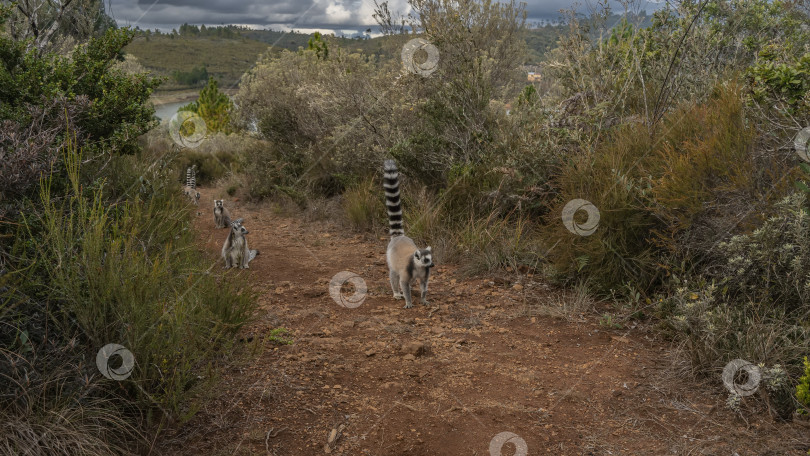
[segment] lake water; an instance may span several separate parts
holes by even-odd
[[[179,108],[190,103],[190,102],[194,100],[186,100],[188,101],[170,103],[155,105],[155,113],[162,123],[163,122],[170,120],[177,112]],[[256,132],[258,131],[256,122],[254,121],[249,124],[247,128],[252,132]]]
[[[155,105],[155,113],[158,118],[162,121],[169,120],[175,114],[179,108],[191,102],[189,101],[182,102],[168,103],[165,104]]]

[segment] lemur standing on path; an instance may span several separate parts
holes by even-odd
[[[430,245],[424,249],[419,249],[411,238],[404,235],[399,176],[395,162],[387,159],[384,163],[384,179],[383,183],[389,220],[389,232],[392,237],[388,245],[386,255],[389,271],[390,282],[395,300],[405,298],[406,303],[404,308],[412,308],[412,302],[410,284],[413,279],[418,279],[420,283],[422,305],[430,305],[426,299],[430,269],[435,266],[432,259],[432,253]]]

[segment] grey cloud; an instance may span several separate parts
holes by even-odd
[[[277,1],[257,0],[156,0],[110,0],[111,13],[121,26],[129,25],[144,28],[160,28],[166,30],[178,27],[181,23],[206,24],[235,24],[276,28],[338,30],[367,28],[377,26],[371,15],[373,11],[373,0],[281,0]],[[560,17],[559,9],[571,9],[575,4],[573,0],[535,0],[525,2],[530,22]],[[407,0],[388,0],[391,11],[407,12]],[[594,0],[579,2],[579,10],[586,11],[588,3],[595,4]],[[655,3],[649,3],[648,11],[655,9]]]

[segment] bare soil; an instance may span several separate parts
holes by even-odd
[[[646,323],[617,329],[599,323],[607,304],[562,318],[552,316],[566,294],[547,285],[540,277],[516,273],[503,277],[463,277],[453,265],[437,260],[428,295],[432,305],[403,309],[403,301],[392,299],[384,256],[387,240],[353,233],[330,221],[306,222],[299,218],[283,216],[270,206],[227,201],[233,215],[245,219],[250,247],[262,251],[247,270],[228,274],[244,274],[260,296],[256,319],[240,334],[244,357],[230,361],[213,394],[191,420],[163,437],[156,453],[186,455],[534,455],[547,454],[562,455],[805,455],[810,447],[810,427],[804,421],[774,422],[761,399],[746,398],[741,416],[727,408],[720,376],[702,382],[673,375],[673,347]],[[214,229],[211,189],[201,189],[201,214],[196,221],[200,245],[215,262],[228,231]],[[356,308],[341,306],[329,296],[328,282],[340,271],[351,271],[364,279],[369,292]],[[290,345],[272,342],[271,330],[281,327],[289,329]],[[499,451],[496,436],[506,431],[517,435]]]
[[[172,103],[183,102],[190,102],[195,100],[199,97],[200,89],[178,89],[176,90],[163,90],[153,93],[151,100],[156,106]],[[231,96],[236,93],[236,89],[225,87],[227,88],[220,88],[221,91]]]

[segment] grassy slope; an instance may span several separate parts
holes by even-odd
[[[209,74],[219,79],[221,87],[226,88],[236,84],[243,73],[253,66],[260,55],[269,49],[267,44],[248,39],[240,40],[213,38],[192,38],[178,37],[173,39],[167,36],[156,37],[152,36],[149,40],[140,36],[125,48],[126,52],[135,56],[140,64],[159,75],[168,76],[175,71],[188,71],[203,64],[207,67]],[[169,79],[160,88],[164,90],[188,88],[177,84],[173,79]]]

